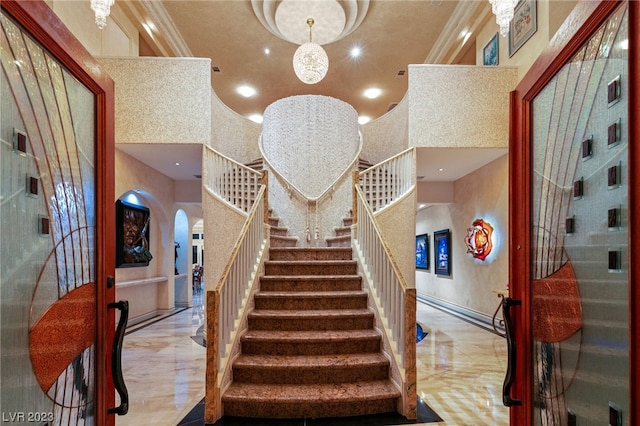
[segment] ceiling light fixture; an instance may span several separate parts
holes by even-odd
[[[238,93],[242,96],[247,98],[251,97],[256,94],[256,90],[252,87],[245,85],[241,85],[243,86],[240,86],[236,89]]]
[[[353,58],[356,58],[360,56],[362,52],[361,53],[361,48],[357,46],[356,46],[352,48],[350,52],[350,56]]]
[[[110,13],[110,7],[114,5],[115,0],[91,0],[90,5],[91,9],[95,12],[95,22],[98,27],[102,30],[106,25],[106,20]]]
[[[300,45],[296,51],[293,58],[293,66],[295,74],[303,83],[310,84],[315,84],[321,81],[325,76],[328,70],[329,62],[327,54],[321,46],[312,42],[312,37],[311,28],[315,22],[312,18],[308,18],[306,22],[309,27],[309,42]]]
[[[382,90],[378,88],[372,87],[373,88],[366,89],[363,93],[364,96],[369,99],[375,99],[379,97],[382,93]]]
[[[502,36],[506,36],[509,31],[509,26],[512,19],[513,19],[515,6],[519,0],[489,0],[492,6],[492,11],[496,17],[496,22],[499,26],[499,31]]]

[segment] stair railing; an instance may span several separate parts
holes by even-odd
[[[268,244],[268,171],[259,172],[244,166],[206,147],[203,160],[209,163],[204,167],[208,174],[203,178],[205,189],[222,201],[239,210],[246,218],[223,272],[214,289],[207,292],[206,302],[207,324],[207,359],[206,376],[205,421],[213,423],[222,416],[221,395],[224,390],[221,382],[230,363],[231,352],[238,337],[245,311],[245,307],[255,283],[258,279]]]
[[[412,147],[386,160],[360,172],[360,185],[363,190],[363,194],[373,212],[378,212],[398,199],[408,192],[415,184],[415,148]]]
[[[246,166],[231,159],[216,151],[210,147],[205,145],[203,159],[205,163],[203,170],[208,171],[204,177],[204,186],[216,196],[235,208],[248,213],[257,199],[256,197],[262,182],[263,173]]]
[[[411,338],[415,344],[415,289],[408,287],[384,239],[363,191],[359,186],[355,184],[356,198],[356,228],[354,245],[357,252],[362,261],[362,266],[370,285],[373,289],[383,317],[390,332],[390,338],[400,359],[400,368],[405,368],[408,361],[415,360],[415,345],[405,345]],[[407,335],[413,332],[413,337]]]

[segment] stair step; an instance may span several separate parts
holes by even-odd
[[[241,338],[241,353],[245,354],[276,355],[282,356],[287,355],[323,355],[380,352],[381,346],[381,335],[373,329],[366,330],[352,330],[344,331],[340,330],[328,331],[285,331],[263,330],[249,330]]]
[[[325,274],[330,275],[338,275],[345,274],[352,275],[357,273],[357,262],[354,260],[310,260],[288,261],[275,261],[269,260],[265,262],[265,275],[321,275]]]
[[[368,296],[366,292],[362,291],[333,291],[311,292],[293,291],[295,292],[267,292],[261,291],[254,295],[255,309],[279,310],[321,310],[330,308],[337,309],[363,309],[367,308]]]
[[[288,276],[262,276],[260,279],[260,291],[356,291],[362,289],[362,277],[359,275],[339,275],[333,276],[315,275],[309,275],[299,276],[292,275]]]
[[[343,330],[368,329],[373,327],[374,319],[373,312],[367,309],[341,309],[319,310],[292,312],[284,310],[268,310],[256,309],[248,314],[248,319],[249,329],[254,330],[279,330],[283,331],[322,330]]]
[[[230,416],[261,418],[299,418],[340,417],[391,412],[396,410],[396,400],[400,397],[400,393],[390,381],[376,381],[338,384],[288,385],[267,385],[240,383],[233,383],[224,394],[223,401],[225,415]]]
[[[287,237],[288,235],[289,227],[271,226],[270,231],[270,235],[273,236],[278,236]]]
[[[270,226],[278,226],[279,224],[279,219],[280,218],[271,216],[269,217],[268,218],[268,222]]]
[[[388,378],[390,363],[381,353],[327,355],[315,356],[268,356],[240,355],[233,364],[233,381],[247,383],[294,384],[317,384],[355,382],[384,380]]]
[[[326,237],[325,240],[326,242],[329,247],[337,248],[340,247],[351,247],[351,235],[344,235],[346,236],[342,236]]]
[[[349,227],[335,227],[334,230],[335,235],[339,237],[342,236],[351,236],[351,228]]]
[[[298,242],[298,237],[281,236],[275,235],[270,235],[270,247],[295,247]]]
[[[296,247],[294,248],[271,248],[269,254],[269,259],[272,260],[350,260],[354,257],[351,249],[342,248],[322,247],[309,248],[305,247]]]

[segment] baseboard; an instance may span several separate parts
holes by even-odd
[[[454,316],[462,320],[499,336],[504,337],[504,326],[501,326],[496,319],[495,330],[493,324],[493,318],[487,315],[470,309],[447,301],[442,299],[432,297],[425,294],[417,293],[417,301],[425,304]]]

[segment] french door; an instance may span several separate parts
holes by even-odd
[[[511,406],[511,424],[543,426],[560,425],[640,425],[639,405],[638,310],[640,292],[637,288],[637,245],[639,214],[637,206],[639,151],[638,28],[640,24],[639,1],[585,2],[578,5],[565,26],[512,94],[510,241],[510,297],[505,304],[505,313],[510,321],[510,371],[505,382],[505,402]]]
[[[113,379],[118,379],[118,369],[112,369],[112,345],[121,343],[115,334],[115,310],[127,305],[113,303],[114,248],[113,141],[113,82],[101,72],[97,64],[61,24],[44,1],[3,1],[0,15],[1,153],[0,206],[1,256],[0,260],[1,394],[0,398],[2,422],[21,424],[76,425],[113,424],[116,407]]]

